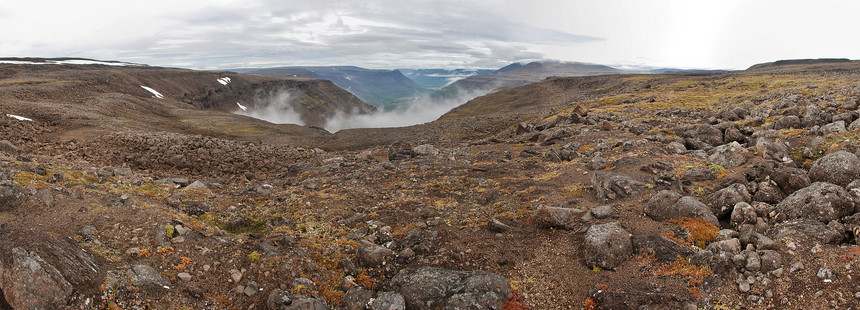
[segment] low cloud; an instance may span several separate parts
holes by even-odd
[[[466,91],[462,91],[454,98],[433,98],[427,95],[416,98],[407,108],[387,111],[379,111],[374,113],[357,115],[354,114],[348,115],[340,113],[328,119],[324,127],[327,131],[334,132],[346,129],[359,128],[371,128],[402,127],[426,123],[437,119],[449,111],[477,97],[484,95],[491,90]]]
[[[291,95],[289,91],[284,89],[280,89],[269,93],[259,93],[255,96],[253,108],[247,111],[240,111],[236,114],[244,115],[267,121],[272,123],[281,124],[290,124],[303,125],[305,124],[301,117],[294,109],[291,99]]]

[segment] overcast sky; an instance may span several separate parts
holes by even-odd
[[[344,1],[220,0],[74,1],[0,0],[0,57],[80,57],[202,69],[305,65],[353,65],[371,68],[496,68],[515,62],[543,59],[597,63],[618,66],[742,69],[756,63],[793,58],[860,58],[860,41],[853,35],[860,27],[860,1],[738,1],[732,0],[698,1],[694,0],[660,1],[629,0],[560,1],[406,1],[348,0]]]

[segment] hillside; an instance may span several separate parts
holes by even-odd
[[[406,77],[397,70],[374,70],[348,66],[338,66],[334,67],[286,67],[236,70],[249,74],[276,77],[299,77],[330,80],[336,85],[350,92],[362,100],[379,108],[386,109],[398,106],[416,96],[427,92],[427,90]]]
[[[475,75],[489,73],[490,73],[496,70],[482,69],[397,69],[402,72],[402,74],[428,90],[437,90],[459,80]]]
[[[253,132],[261,135],[271,132],[292,136],[317,135],[319,130],[289,125],[275,125],[234,113],[243,112],[243,106],[249,112],[287,110],[296,113],[296,123],[322,127],[325,119],[339,113],[369,113],[376,109],[328,81],[296,78],[270,78],[226,72],[213,72],[131,65],[126,66],[95,64],[33,64],[21,59],[0,59],[0,94],[4,99],[0,106],[9,111],[45,121],[64,121],[69,127],[101,128],[109,126],[124,128],[143,128],[163,130],[165,126],[180,132],[206,132],[211,134],[242,135]]]
[[[623,73],[623,71],[606,66],[582,63],[564,62],[543,61],[524,64],[515,63],[493,72],[475,75],[459,80],[432,94],[439,97],[455,97],[459,94],[463,93],[487,91],[502,87],[519,86],[539,81],[551,76],[585,76]]]
[[[623,74],[549,78],[523,86],[503,88],[470,101],[433,122],[404,128],[352,129],[330,134],[310,127],[273,124],[229,113],[233,99],[253,98],[254,88],[295,87],[311,100],[337,94],[328,82],[137,66],[0,64],[0,302],[1,308],[385,309],[859,309],[860,264],[860,107],[860,62],[785,65],[710,74]],[[160,99],[140,85],[159,91]]]

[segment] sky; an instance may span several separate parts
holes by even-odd
[[[78,57],[197,69],[253,68],[296,65],[352,65],[377,69],[416,68],[498,68],[514,62],[556,60],[594,63],[626,68],[663,67],[690,69],[743,69],[757,63],[797,58],[860,58],[860,41],[852,36],[860,26],[860,1],[798,1],[682,0],[504,1],[496,0],[460,1],[438,0],[427,1],[223,0],[72,1],[0,0],[0,57]]]

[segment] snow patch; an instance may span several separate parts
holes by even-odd
[[[236,103],[240,109],[244,110],[242,111],[247,111],[247,107],[245,106],[244,106],[238,102],[236,102]]]
[[[142,88],[148,91],[154,95],[154,97],[158,98],[159,99],[163,99],[164,96],[160,93],[153,89],[149,87],[141,85],[141,89]]]
[[[225,77],[217,79],[218,82],[223,85],[228,85],[231,81],[232,80],[228,77]]]
[[[10,117],[16,119],[20,121],[33,121],[32,119],[20,116],[10,114],[6,114],[7,117]]]

